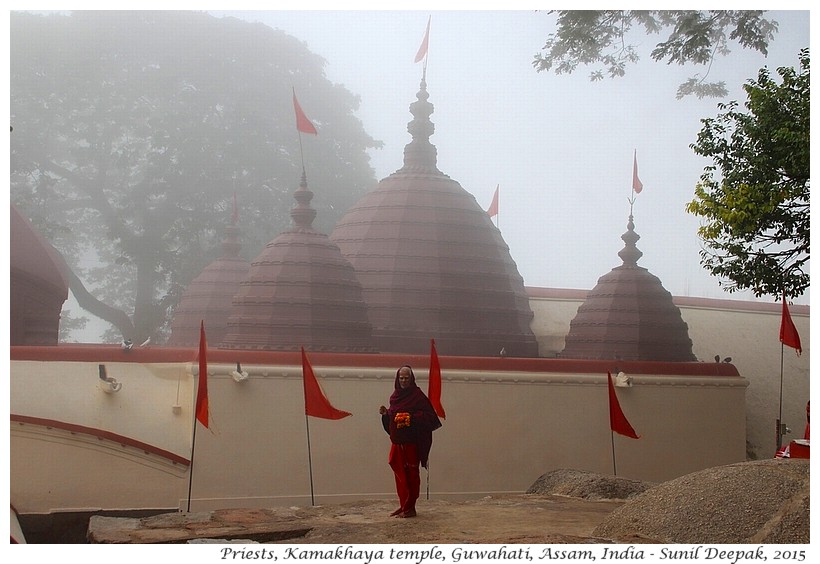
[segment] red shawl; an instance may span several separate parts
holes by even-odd
[[[392,422],[396,413],[408,412],[411,416],[412,424],[416,429],[415,441],[417,445],[419,459],[422,465],[427,468],[429,454],[432,444],[432,432],[442,426],[440,421],[430,401],[421,389],[416,385],[414,373],[409,365],[405,365],[397,370],[394,386],[394,391],[391,396],[387,416],[387,423]],[[409,367],[411,376],[409,387],[401,388],[398,375],[402,367]]]

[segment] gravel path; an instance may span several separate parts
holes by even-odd
[[[698,544],[809,544],[810,490],[810,465],[807,459],[772,459],[716,467],[686,475],[651,488],[612,513],[595,529],[593,534],[620,542],[649,542],[663,544],[675,543]]]

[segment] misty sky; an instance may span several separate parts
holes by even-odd
[[[674,98],[679,84],[704,68],[673,66],[653,62],[648,55],[658,38],[635,34],[631,39],[642,46],[642,58],[623,78],[593,83],[588,79],[591,68],[581,67],[570,76],[534,71],[532,60],[554,28],[554,16],[531,10],[499,11],[242,11],[210,13],[264,23],[303,40],[311,51],[327,59],[327,78],[362,96],[358,116],[369,134],[385,143],[385,148],[371,151],[373,165],[380,180],[402,167],[403,147],[411,140],[406,128],[421,76],[422,64],[413,61],[432,13],[427,80],[436,131],[430,140],[438,149],[438,169],[460,183],[486,209],[496,185],[500,185],[499,227],[527,286],[592,289],[599,277],[621,263],[618,256],[629,213],[633,150],[637,150],[639,175],[645,187],[633,206],[639,247],[644,254],[639,264],[658,276],[671,294],[719,298],[754,299],[750,292],[727,294],[699,264],[698,219],[684,212],[703,168],[711,162],[695,154],[688,146],[696,140],[701,118],[716,116],[718,99]],[[741,84],[756,76],[760,67],[798,66],[798,50],[809,45],[809,12],[771,12],[781,26],[767,57],[734,45],[731,55],[715,60],[708,78],[725,81],[731,94],[723,102],[747,100]],[[311,186],[320,199],[322,186]],[[808,303],[808,294],[795,301]]]
[[[570,76],[534,71],[532,60],[554,28],[554,15],[530,9],[506,11],[311,10],[305,11],[210,11],[214,15],[261,22],[304,41],[310,50],[326,59],[326,77],[362,97],[358,116],[369,134],[384,143],[383,149],[369,151],[378,180],[402,167],[403,149],[408,142],[409,106],[418,90],[423,64],[413,62],[428,19],[432,15],[427,80],[436,131],[430,140],[438,149],[438,168],[472,193],[483,208],[488,207],[495,187],[500,186],[499,227],[526,286],[591,289],[600,277],[622,263],[617,255],[628,218],[634,149],[644,187],[633,208],[639,249],[644,253],[638,264],[657,276],[673,295],[755,300],[750,292],[726,293],[699,264],[698,219],[684,212],[704,167],[712,162],[696,155],[689,147],[701,128],[700,119],[717,115],[719,102],[747,100],[741,86],[762,68],[798,67],[798,50],[809,45],[809,11],[769,12],[780,25],[767,57],[733,44],[730,56],[717,58],[709,71],[709,80],[724,80],[731,94],[724,99],[675,98],[678,85],[705,68],[654,63],[648,56],[659,37],[634,33],[630,41],[641,46],[639,63],[628,67],[626,77],[592,83],[588,77],[593,68],[581,66]],[[157,5],[151,1],[137,8],[207,9],[198,5]],[[78,308],[72,298],[65,305],[76,315],[88,315],[94,327],[99,321]],[[325,187],[311,185],[317,202]],[[794,302],[809,303],[809,292]],[[84,9],[106,9],[95,4]]]

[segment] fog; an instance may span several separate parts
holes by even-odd
[[[650,60],[649,53],[660,37],[633,33],[629,39],[640,46],[641,61],[627,68],[626,77],[590,82],[591,67],[581,66],[570,76],[535,71],[531,61],[555,27],[555,17],[544,11],[525,9],[510,11],[405,11],[401,10],[209,11],[212,15],[263,23],[304,41],[310,50],[327,60],[326,76],[362,98],[357,114],[368,133],[385,146],[369,153],[378,180],[402,167],[403,148],[411,139],[406,127],[422,74],[422,63],[413,63],[430,15],[431,25],[426,77],[436,130],[430,141],[438,148],[438,168],[463,186],[486,210],[498,185],[500,193],[498,225],[527,287],[592,289],[599,278],[621,263],[618,255],[630,210],[633,151],[637,154],[639,175],[644,187],[634,202],[635,231],[640,235],[641,265],[660,278],[665,288],[677,296],[757,300],[749,291],[729,293],[700,264],[699,219],[684,211],[702,171],[711,161],[695,155],[690,146],[696,139],[702,119],[719,114],[718,103],[747,100],[742,85],[764,67],[797,66],[799,49],[809,46],[809,11],[773,11],[768,15],[780,24],[767,56],[730,44],[731,54],[716,59],[709,70],[709,80],[725,81],[730,95],[722,99],[675,98],[678,85],[691,76],[707,71],[703,67],[667,65]],[[71,296],[66,308],[91,320],[81,340],[91,340],[108,325],[79,309]],[[809,292],[793,301],[809,304]],[[312,186],[318,200],[323,187]],[[764,296],[759,301],[772,302],[776,299]]]
[[[809,12],[772,11],[769,16],[781,24],[767,56],[733,45],[731,55],[717,58],[709,71],[709,79],[725,81],[730,94],[724,99],[675,98],[678,85],[693,74],[706,72],[701,66],[670,66],[652,61],[648,54],[659,38],[635,33],[630,38],[641,47],[641,61],[627,68],[626,77],[590,82],[590,67],[581,66],[570,76],[534,71],[532,60],[554,28],[555,17],[543,11],[230,11],[211,14],[261,22],[305,41],[309,49],[327,59],[326,76],[362,97],[359,117],[370,135],[384,142],[384,148],[370,151],[379,180],[402,167],[403,147],[411,140],[406,128],[422,73],[422,63],[413,62],[431,15],[426,88],[434,108],[435,133],[430,140],[438,149],[438,168],[463,186],[486,210],[498,185],[500,194],[498,225],[527,286],[591,289],[602,275],[617,266],[629,212],[633,151],[637,151],[639,175],[644,187],[633,205],[642,258],[638,263],[657,276],[673,295],[755,300],[750,292],[728,293],[700,264],[699,219],[686,213],[685,204],[693,199],[695,185],[709,160],[696,156],[689,146],[696,138],[703,118],[716,116],[719,102],[747,100],[741,86],[763,67],[798,66],[798,50],[809,45]],[[795,302],[809,303],[807,293]]]

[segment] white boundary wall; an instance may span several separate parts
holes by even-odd
[[[742,376],[750,381],[746,396],[748,440],[751,457],[758,459],[771,458],[776,450],[776,421],[780,415],[781,347],[779,340],[782,305],[778,303],[752,302],[723,299],[675,297],[675,302],[688,326],[694,354],[702,362],[713,362],[716,355],[730,358]],[[783,387],[782,419],[793,432],[784,438],[784,442],[803,437],[806,420],[806,403],[810,397],[810,327],[809,306],[792,305],[790,314],[801,338],[803,353],[798,357],[795,350],[788,347],[783,351]],[[539,343],[539,354],[544,358],[554,357],[562,351],[570,325],[586,295],[586,291],[536,288],[528,288],[530,303],[535,315],[532,327]]]
[[[427,358],[372,355],[311,355],[312,366],[327,396],[336,407],[353,413],[353,417],[332,421],[304,417],[301,365],[288,358],[288,362],[267,364],[243,357],[242,368],[250,377],[241,383],[230,378],[236,364],[226,359],[235,353],[220,351],[209,365],[211,429],[197,428],[193,469],[191,511],[231,507],[260,507],[311,503],[307,434],[309,424],[315,503],[327,503],[369,497],[395,497],[392,474],[387,464],[389,439],[381,426],[378,408],[389,399],[397,366],[407,361],[413,365],[421,388],[427,387]],[[135,363],[107,363],[108,373],[123,384],[113,395],[100,389],[92,363],[53,360],[48,370],[34,370],[30,361],[12,360],[11,500],[19,514],[102,509],[187,508],[189,445],[180,446],[179,437],[192,435],[195,364],[148,363],[134,357]],[[444,427],[434,433],[429,478],[431,497],[454,499],[473,498],[495,493],[525,491],[541,474],[557,468],[571,468],[613,474],[613,437],[609,429],[608,399],[605,364],[538,359],[519,362],[515,359],[460,359],[442,356]],[[745,395],[748,381],[721,368],[719,375],[673,374],[656,374],[650,362],[625,366],[634,379],[632,388],[616,388],[621,406],[641,439],[613,436],[617,475],[640,480],[663,481],[703,468],[745,460]],[[350,366],[346,359],[364,359],[365,366]],[[38,421],[20,421],[31,413]],[[116,428],[116,436],[98,434]],[[61,408],[81,404],[82,410]],[[43,389],[60,390],[44,396]]]

